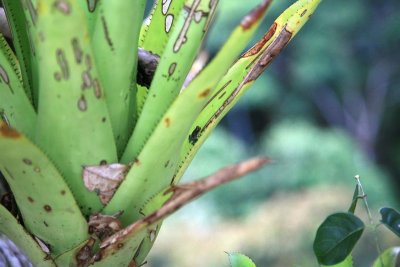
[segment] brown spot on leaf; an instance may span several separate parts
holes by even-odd
[[[258,42],[251,48],[245,53],[242,56],[242,58],[251,56],[256,54],[260,52],[260,51],[263,47],[272,37],[275,33],[277,28],[277,23],[274,23],[270,28],[265,34],[259,42]]]
[[[45,221],[43,221],[43,224],[47,227],[48,227],[48,223]]]
[[[43,206],[43,207],[46,212],[51,212],[52,210],[51,206],[47,204]]]
[[[102,95],[102,92],[100,83],[98,79],[97,78],[93,80],[93,84],[94,94],[97,99],[100,99]]]
[[[32,165],[32,161],[29,159],[25,158],[24,157],[23,162],[28,165]]]
[[[248,30],[250,28],[261,19],[270,5],[272,1],[273,0],[264,0],[262,3],[252,10],[245,16],[241,22],[241,25],[244,30]]]
[[[80,95],[82,96],[78,99],[77,105],[79,110],[82,111],[86,111],[87,109],[87,103],[85,98],[84,95]]]
[[[211,90],[209,88],[203,91],[199,94],[199,98],[205,98],[210,94]]]
[[[170,126],[171,122],[170,117],[169,119],[168,117],[164,119],[165,126],[168,128]]]
[[[135,158],[134,160],[134,164],[137,165],[141,165],[141,163],[139,159]]]
[[[105,121],[106,123],[106,117],[103,117],[101,121],[104,123]]]
[[[0,121],[0,134],[5,137],[10,138],[17,138],[21,137],[21,134],[12,128],[8,127],[6,123],[1,123]]]
[[[60,193],[61,195],[65,195],[66,193],[66,191],[65,190],[61,190]]]
[[[28,196],[27,198],[29,202],[33,203],[34,201],[34,199],[32,197]]]
[[[307,9],[306,9],[301,13],[300,17],[302,17],[307,13]]]
[[[120,249],[125,245],[122,243],[118,243],[117,246],[118,249]]]
[[[175,61],[174,63],[173,63],[169,66],[168,73],[169,76],[172,76],[175,71],[177,64]]]
[[[165,162],[164,167],[165,168],[167,168],[169,164],[170,161],[169,160]]]

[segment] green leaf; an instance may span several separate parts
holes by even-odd
[[[99,74],[105,93],[116,145],[119,153],[121,154],[132,132],[135,120],[134,116],[136,101],[134,88],[136,84],[137,51],[139,31],[143,16],[146,1],[142,0],[134,1],[100,1],[96,8],[99,14],[96,19],[96,23],[92,35],[92,47]]]
[[[380,211],[379,211],[382,217],[381,222],[394,233],[398,236],[400,237],[400,214],[395,209],[387,207],[383,207],[385,208],[381,208]]]
[[[227,253],[229,258],[230,264],[231,267],[256,267],[255,263],[248,257],[242,254],[238,253]]]
[[[50,258],[46,260],[47,256],[36,242],[24,228],[4,207],[5,206],[0,205],[0,232],[4,234],[18,246],[25,254],[30,259],[31,263],[35,266],[47,267],[56,266]]]
[[[398,266],[397,263],[399,262],[400,258],[400,247],[392,247],[387,249],[380,255],[378,257],[374,262],[372,266],[375,267],[394,267]]]
[[[5,177],[12,191],[25,223],[26,228],[33,234],[51,246],[51,254],[57,255],[75,246],[87,238],[88,234],[88,227],[85,219],[82,215],[69,188],[59,173],[43,152],[39,149],[26,138],[14,130],[10,128],[4,123],[0,121],[0,151],[7,151],[7,153],[0,153],[0,166],[1,172]]]
[[[103,207],[95,192],[89,192],[85,187],[82,180],[82,166],[91,165],[98,165],[105,162],[114,164],[118,159],[112,129],[104,92],[96,67],[84,14],[76,0],[62,1],[39,0],[37,31],[41,33],[42,38],[38,38],[36,48],[39,65],[39,80],[40,84],[38,118],[36,142],[51,158],[62,174],[73,193],[79,205],[85,214],[98,211]]]
[[[0,114],[3,118],[8,123],[14,128],[33,139],[35,132],[35,128],[37,117],[33,107],[23,88],[22,82],[20,79],[19,66],[14,54],[4,38],[0,35]]]
[[[18,60],[20,64],[21,71],[24,89],[29,99],[34,99],[34,103],[37,99],[37,95],[31,95],[38,93],[33,91],[33,70],[35,63],[35,57],[32,48],[33,40],[29,39],[34,37],[30,33],[34,31],[33,23],[36,19],[36,11],[31,1],[26,1],[26,5],[21,4],[24,1],[8,0],[4,0],[3,2],[7,18],[12,32],[13,42]],[[30,17],[25,15],[30,14]]]
[[[218,1],[194,0],[187,0],[184,8],[176,19],[176,24],[170,37],[162,54],[142,110],[132,135],[130,138],[125,151],[121,159],[122,164],[131,162],[138,156],[157,125],[173,101],[180,92],[182,86],[201,45],[211,19],[213,18],[216,6]]]
[[[210,93],[206,106],[202,107],[201,113],[197,117],[192,125],[181,151],[180,162],[179,167],[175,174],[177,180],[181,177],[196,153],[209,135],[219,122],[265,69],[286,45],[297,33],[306,22],[317,7],[321,0],[299,0],[289,7],[278,17],[270,28],[265,34],[262,39],[240,57],[231,67],[217,85]]]
[[[353,248],[359,239],[365,227],[364,223],[357,217],[351,213],[336,213],[327,217],[323,223],[320,226],[317,231],[313,246],[314,252],[319,262],[324,265],[333,265],[341,262],[349,256]]]
[[[329,266],[331,267],[353,267],[353,259],[351,255],[349,255],[345,260],[339,263],[332,265]],[[324,266],[323,264],[322,266]]]

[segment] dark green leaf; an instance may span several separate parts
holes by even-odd
[[[381,208],[380,211],[382,217],[381,222],[387,227],[394,233],[398,236],[400,237],[400,214],[396,210],[392,208],[384,207],[385,208]]]
[[[317,230],[317,232],[313,247],[315,254],[319,262],[324,265],[333,265],[342,262],[351,252],[361,235],[365,227],[363,222],[357,217],[351,213],[336,213],[327,217]]]

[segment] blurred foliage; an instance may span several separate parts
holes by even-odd
[[[395,198],[390,181],[385,173],[368,160],[348,135],[342,131],[333,129],[321,129],[309,123],[299,120],[297,121],[285,121],[273,125],[269,132],[265,134],[260,145],[254,147],[251,151],[245,149],[242,142],[221,128],[217,129],[200,151],[187,172],[187,177],[200,177],[210,173],[222,166],[254,154],[262,154],[270,156],[274,160],[272,164],[255,173],[212,192],[209,197],[214,200],[217,209],[220,214],[233,216],[242,215],[251,211],[255,204],[271,196],[276,192],[299,190],[320,185],[345,185],[352,189],[355,184],[353,178],[356,173],[360,175],[371,203],[375,207],[392,204]]]

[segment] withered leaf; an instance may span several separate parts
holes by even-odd
[[[109,202],[115,191],[123,180],[130,166],[126,165],[117,163],[102,165],[92,166],[85,166],[83,170],[83,178],[85,186],[88,190],[93,191],[97,193],[100,199],[103,204],[107,204]]]

